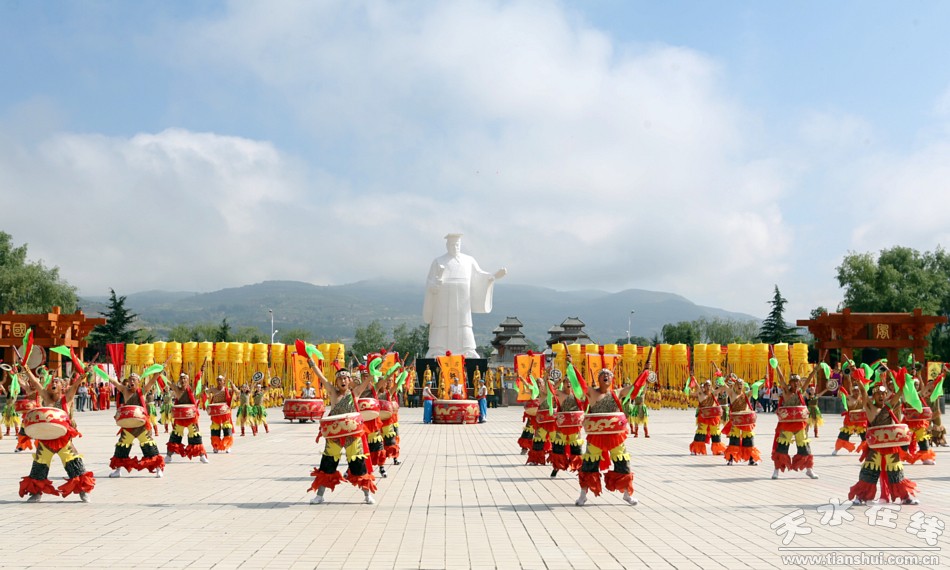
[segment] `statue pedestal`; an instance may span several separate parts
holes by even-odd
[[[433,423],[440,424],[473,424],[477,422],[479,412],[478,403],[475,397],[478,386],[473,385],[472,381],[475,371],[479,370],[483,379],[488,370],[488,363],[486,358],[466,358],[464,363],[466,399],[462,400],[447,400],[437,399],[433,404]],[[433,372],[433,391],[438,397],[443,380],[439,378],[441,370],[437,359],[431,358],[417,358],[415,362],[417,374],[421,378],[427,366]]]

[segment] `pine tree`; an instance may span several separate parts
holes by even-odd
[[[139,316],[125,307],[126,296],[117,297],[114,290],[110,289],[109,309],[103,314],[106,318],[106,324],[95,327],[88,337],[89,344],[95,346],[102,347],[110,343],[133,343],[140,330],[131,328],[132,324]]]
[[[782,296],[776,284],[774,295],[771,301],[767,302],[773,307],[770,313],[762,323],[759,334],[760,341],[765,343],[772,344],[785,342],[790,343],[798,340],[797,328],[788,326],[784,319],[784,308],[788,301]]]
[[[232,341],[230,329],[230,325],[227,321],[227,318],[224,318],[215,333],[215,342],[228,342]]]

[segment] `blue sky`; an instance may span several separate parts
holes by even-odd
[[[942,213],[950,203],[950,78],[947,3],[819,2],[776,3],[591,1],[583,2],[238,2],[234,3],[6,2],[0,10],[0,199],[32,211],[54,203],[81,222],[36,224],[27,216],[9,216],[2,227],[87,294],[155,289],[208,290],[271,279],[296,279],[328,285],[369,278],[423,279],[429,261],[442,251],[442,234],[465,232],[463,247],[490,270],[506,265],[510,281],[558,288],[651,289],[681,293],[696,302],[764,316],[774,283],[782,289],[794,317],[841,301],[833,270],[848,251],[875,251],[898,244],[930,251],[949,240]]]

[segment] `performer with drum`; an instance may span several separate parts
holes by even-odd
[[[552,444],[550,459],[553,469],[550,476],[555,478],[560,470],[577,472],[582,464],[582,442],[580,434],[583,423],[584,413],[581,409],[582,405],[586,408],[586,401],[578,402],[570,387],[567,377],[561,374],[559,370],[555,368],[551,370],[551,378],[556,381],[560,377],[560,384],[554,395],[558,402],[559,407],[555,421],[555,430],[552,434],[551,440]],[[568,366],[573,366],[569,361]]]
[[[942,372],[931,381],[925,384],[925,388],[920,391],[920,397],[922,401],[933,403],[930,433],[931,431],[931,445],[936,446],[947,447],[946,434],[946,428],[942,425],[942,421],[939,403],[933,401],[940,396],[934,396],[934,391],[943,384],[946,373],[950,369],[945,362]],[[938,394],[943,394],[942,388]]]
[[[246,425],[250,424],[250,401],[251,393],[250,388],[247,384],[243,384],[239,392],[239,405],[236,411],[236,420],[238,425],[241,429],[241,437],[245,436],[245,431]],[[256,435],[256,429],[252,426],[253,435]]]
[[[540,389],[538,399],[539,404],[536,416],[536,427],[532,442],[532,448],[528,453],[526,465],[544,465],[550,462],[548,455],[552,452],[552,436],[556,429],[557,401],[554,397],[550,384],[550,370],[547,379],[537,379]]]
[[[637,395],[635,399],[631,402],[625,411],[631,424],[631,431],[635,439],[639,436],[639,428],[642,424],[645,438],[650,438],[648,429],[649,411],[645,401],[645,396],[644,392],[649,393],[645,391]]]
[[[589,388],[587,398],[589,405],[584,421],[584,428],[587,433],[587,444],[579,475],[580,494],[575,504],[582,507],[588,500],[587,493],[592,490],[596,497],[601,493],[601,470],[607,468],[613,460],[613,470],[604,473],[604,484],[608,491],[623,491],[623,500],[632,505],[638,504],[638,500],[632,496],[634,491],[633,484],[634,475],[630,468],[630,456],[625,449],[625,441],[628,434],[628,422],[621,403],[636,387],[636,383],[628,385],[617,393],[610,388],[614,373],[608,368],[602,368],[597,377],[597,385]]]
[[[893,375],[886,365],[882,365],[884,380],[872,389],[872,393],[870,397],[861,390],[855,390],[864,407],[869,420],[867,434],[868,453],[859,473],[859,481],[850,488],[848,498],[858,505],[874,500],[879,482],[881,489],[881,499],[886,502],[901,500],[902,504],[915,505],[920,503],[915,497],[917,484],[906,478],[900,456],[900,447],[908,443],[913,438],[907,425],[900,423],[895,411],[900,410],[901,392],[896,386]],[[888,379],[891,383],[889,388]]]
[[[696,429],[694,438],[689,447],[690,455],[707,455],[706,443],[711,442],[710,450],[713,455],[723,455],[726,448],[721,439],[722,408],[718,400],[719,393],[726,389],[724,385],[714,389],[710,380],[706,380],[699,386],[698,401],[696,416]],[[717,378],[721,380],[722,374],[715,362],[710,362],[716,369]]]
[[[37,440],[30,474],[22,479],[19,488],[19,496],[31,495],[27,502],[39,502],[43,494],[61,495],[65,497],[76,492],[82,502],[89,502],[87,494],[92,491],[95,485],[94,474],[86,470],[82,459],[71,440],[79,435],[72,416],[72,405],[83,377],[79,377],[69,385],[61,378],[53,378],[45,389],[30,369],[24,369],[26,381],[32,393],[39,397],[40,406],[25,413],[22,421],[27,434]],[[68,476],[67,482],[55,489],[49,477],[49,468],[54,455],[59,455]]]
[[[914,367],[913,380],[915,388],[918,392],[922,405],[922,411],[918,411],[905,402],[903,406],[903,421],[912,432],[913,437],[909,444],[904,450],[904,455],[902,459],[913,464],[919,460],[924,465],[935,465],[936,453],[931,447],[931,421],[933,417],[933,411],[927,404],[927,398],[930,394],[929,390],[924,389],[923,384],[920,379],[923,364],[915,362]]]
[[[139,375],[131,374],[124,384],[110,378],[110,382],[122,395],[123,405],[118,408],[116,416],[116,423],[120,427],[119,438],[115,446],[114,454],[110,461],[110,467],[113,471],[108,477],[119,478],[123,467],[129,472],[134,469],[138,471],[146,470],[158,477],[162,477],[165,464],[158,447],[151,434],[145,394],[157,383],[158,375],[150,376],[143,387]],[[143,455],[142,459],[130,456],[132,445],[137,440]]]
[[[391,376],[385,376],[377,386],[380,409],[381,432],[383,439],[383,444],[386,458],[392,458],[395,465],[400,465],[399,457],[400,451],[396,426],[398,419],[398,403],[397,394],[391,389],[393,382]]]
[[[193,391],[190,378],[187,373],[180,373],[178,385],[170,385],[173,393],[175,404],[172,411],[174,423],[174,427],[167,444],[166,462],[171,462],[174,454],[191,459],[199,456],[202,463],[209,463],[199,430],[197,400]],[[182,445],[186,428],[188,432],[188,446]]]
[[[729,406],[730,412],[729,431],[728,429],[729,444],[725,451],[725,457],[729,466],[737,462],[746,462],[750,465],[757,465],[760,460],[760,453],[754,444],[754,432],[756,420],[756,413],[753,407],[754,399],[750,399],[747,390],[746,383],[732,374],[730,376],[732,381],[727,383],[727,391],[730,401]]]
[[[230,406],[232,399],[232,394],[229,388],[234,385],[222,375],[218,375],[215,388],[210,386],[205,389],[205,394],[209,396],[208,412],[211,417],[211,442],[214,453],[224,452],[229,455],[233,442],[233,425]]]
[[[799,375],[792,373],[787,382],[780,366],[774,368],[777,377],[776,381],[782,392],[776,413],[778,420],[773,443],[772,459],[775,467],[771,479],[777,479],[780,472],[787,470],[798,471],[804,469],[807,476],[813,479],[819,478],[813,471],[814,457],[811,451],[807,431],[808,410],[802,390],[812,383],[820,366],[815,365],[803,386]],[[798,450],[793,460],[789,454],[790,445],[794,441]]]
[[[844,449],[850,452],[858,451],[862,452],[866,445],[866,433],[868,425],[868,417],[865,409],[864,388],[860,381],[855,381],[852,373],[852,369],[849,365],[842,368],[842,390],[847,393],[845,400],[846,409],[842,426],[837,437],[832,455],[837,455],[840,450]],[[857,448],[850,441],[850,437],[855,434],[859,436],[861,443]]]
[[[322,372],[311,360],[310,364],[329,396],[331,407],[330,414],[321,419],[320,435],[327,439],[320,466],[310,474],[315,478],[309,490],[315,490],[317,494],[311,499],[311,504],[320,504],[325,502],[324,494],[327,488],[332,491],[344,478],[337,469],[343,453],[346,454],[348,466],[346,481],[364,491],[364,503],[371,504],[376,503],[373,494],[376,490],[375,479],[372,473],[372,466],[368,457],[368,447],[363,429],[361,416],[356,407],[356,400],[362,392],[372,385],[370,375],[364,371],[362,382],[354,387],[350,372],[344,369],[338,370],[332,385],[325,377]]]

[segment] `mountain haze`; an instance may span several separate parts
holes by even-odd
[[[141,317],[144,325],[161,335],[177,324],[218,323],[226,317],[233,330],[242,326],[253,326],[270,333],[269,309],[274,310],[275,328],[279,330],[302,328],[311,331],[316,339],[352,339],[355,328],[378,319],[388,331],[402,322],[414,327],[421,323],[424,284],[371,280],[336,286],[321,286],[295,281],[270,281],[206,293],[151,291],[128,294],[126,306]],[[474,315],[475,336],[479,346],[490,340],[492,330],[507,316],[516,316],[525,325],[523,331],[527,338],[541,345],[548,337],[547,330],[570,316],[576,316],[586,323],[585,329],[595,342],[606,343],[625,336],[630,309],[634,310],[631,336],[653,337],[666,323],[693,320],[701,317],[746,320],[759,320],[753,316],[698,305],[679,295],[635,289],[612,293],[597,290],[561,291],[535,286],[501,282],[495,287],[493,313]],[[86,297],[81,300],[84,311],[92,316],[105,310],[107,297]]]

